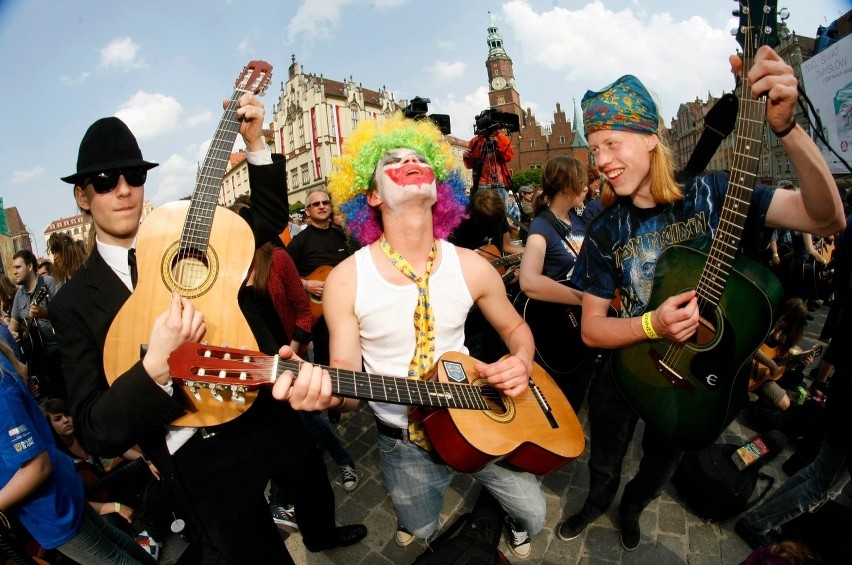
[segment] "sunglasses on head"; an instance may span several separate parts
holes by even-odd
[[[317,208],[321,206],[329,206],[330,204],[330,200],[325,200],[317,201],[309,204],[306,206],[313,208]]]
[[[91,183],[96,193],[102,194],[108,193],[115,189],[118,183],[120,176],[124,176],[128,185],[135,187],[142,186],[145,182],[147,178],[147,169],[144,167],[132,167],[134,168],[108,170],[97,173],[86,178],[83,184],[84,187]]]

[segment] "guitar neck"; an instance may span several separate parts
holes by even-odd
[[[490,262],[492,266],[497,267],[509,265],[521,262],[523,252],[519,252],[517,253],[491,260]]]
[[[341,396],[396,404],[442,408],[485,410],[489,408],[483,394],[492,389],[469,384],[451,383],[387,376],[326,367],[331,377],[333,394]],[[297,361],[285,360],[277,358],[279,369],[290,370],[297,374],[301,363]],[[493,394],[500,396],[495,389]]]
[[[137,469],[148,464],[141,456],[118,469],[109,472],[104,476],[86,485],[85,489],[87,493],[95,492],[106,489],[118,480],[131,473]]]
[[[238,99],[245,91],[238,89],[233,93],[225,110],[207,152],[201,168],[198,174],[195,188],[181,237],[181,249],[202,252],[206,251],[222,181],[240,126],[236,113],[238,106]]]
[[[735,152],[727,190],[716,233],[713,238],[707,261],[696,289],[698,295],[705,303],[714,308],[719,304],[735,258],[738,254],[741,240],[749,209],[759,163],[763,137],[765,108],[765,96],[754,100],[751,95],[751,88],[747,79],[743,75],[738,95],[739,99],[739,109],[735,133]],[[744,57],[743,68],[750,69],[752,61],[750,57]]]

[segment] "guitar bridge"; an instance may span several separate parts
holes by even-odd
[[[661,355],[655,349],[650,349],[649,354],[653,361],[658,373],[675,387],[690,393],[695,391],[695,385],[677,373],[674,369],[664,362]]]

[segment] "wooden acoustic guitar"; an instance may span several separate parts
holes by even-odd
[[[673,447],[685,451],[697,451],[714,442],[735,417],[746,398],[752,356],[771,330],[773,311],[782,300],[782,288],[776,278],[764,267],[737,254],[751,199],[764,133],[765,97],[754,99],[747,78],[756,50],[764,43],[773,44],[776,38],[776,2],[742,2],[738,39],[743,49],[743,73],[740,84],[734,160],[718,226],[708,250],[705,246],[674,245],[666,248],[658,258],[648,310],[656,309],[666,298],[691,289],[696,289],[701,316],[698,332],[689,342],[678,344],[662,340],[646,341],[614,351],[610,359],[615,382],[627,401],[654,432]]]
[[[323,315],[322,297],[313,294],[308,292],[308,297],[310,302],[310,306],[312,319],[312,326],[316,324],[317,320]],[[321,281],[325,281],[333,268],[331,265],[321,265],[304,278],[307,280]]]
[[[250,61],[237,79],[234,92],[220,122],[201,168],[191,200],[169,203],[154,209],[141,224],[137,239],[138,284],[112,323],[105,342],[104,365],[106,376],[110,384],[140,359],[141,349],[147,342],[155,318],[169,307],[172,291],[192,300],[205,316],[206,328],[205,341],[256,350],[256,340],[238,305],[237,296],[249,270],[255,247],[253,234],[247,223],[235,213],[217,205],[221,183],[240,125],[236,114],[239,97],[246,92],[261,94],[271,79],[271,66],[264,61]],[[229,421],[248,409],[257,394],[252,393],[244,397],[234,396],[220,399],[210,395],[190,395],[188,411],[172,423],[179,426],[208,426]]]
[[[523,252],[520,252],[504,256],[494,244],[487,244],[475,249],[478,254],[489,261],[489,263],[497,269],[501,276],[506,274],[507,268],[518,264],[522,261]]]
[[[448,465],[462,472],[475,472],[494,460],[503,460],[523,470],[540,475],[554,471],[581,454],[585,445],[583,430],[571,406],[554,381],[539,366],[535,365],[528,390],[514,398],[506,397],[480,377],[472,368],[476,360],[461,353],[447,353],[436,362],[426,380],[415,380],[325,367],[331,375],[333,393],[341,396],[423,407],[423,421],[430,440],[436,451]],[[297,375],[301,362],[242,350],[186,343],[175,350],[169,358],[169,366],[174,380],[196,391],[208,389],[218,394],[235,390],[242,395],[262,385],[273,384],[282,372],[289,369]]]
[[[752,370],[749,383],[749,391],[753,391],[759,387],[765,382],[770,380],[777,381],[782,377],[787,367],[805,359],[810,355],[819,356],[823,350],[823,346],[818,344],[811,348],[806,350],[795,350],[798,348],[793,348],[787,356],[780,356],[778,348],[774,348],[764,343],[759,348],[768,358],[773,360],[779,368],[778,374],[773,377],[769,368],[755,360],[752,361]]]

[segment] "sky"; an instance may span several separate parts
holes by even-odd
[[[293,54],[305,72],[339,80],[351,78],[372,91],[386,87],[398,101],[419,96],[431,99],[428,112],[450,114],[453,135],[470,139],[475,115],[488,107],[486,59],[488,19],[493,17],[512,63],[523,108],[531,108],[541,123],[549,123],[558,102],[572,120],[573,105],[588,89],[597,90],[626,73],[637,75],[658,97],[667,124],[682,103],[733,89],[728,57],[738,47],[729,30],[737,24],[731,13],[737,4],[729,0],[256,0],[249,2],[206,0],[118,2],[111,0],[0,0],[0,103],[5,143],[0,154],[0,191],[5,207],[16,206],[31,234],[38,254],[45,254],[43,232],[51,221],[78,214],[70,187],[58,178],[75,172],[79,143],[88,126],[101,117],[115,115],[124,120],[136,135],[145,158],[161,164],[149,174],[145,195],[155,206],[192,194],[197,164],[202,161],[222,113],[222,100],[229,98],[243,65],[256,58],[273,65],[273,82],[263,98],[269,123]],[[831,22],[851,8],[849,0],[781,0],[778,6],[789,8],[788,26],[800,35],[814,37],[817,26]]]

